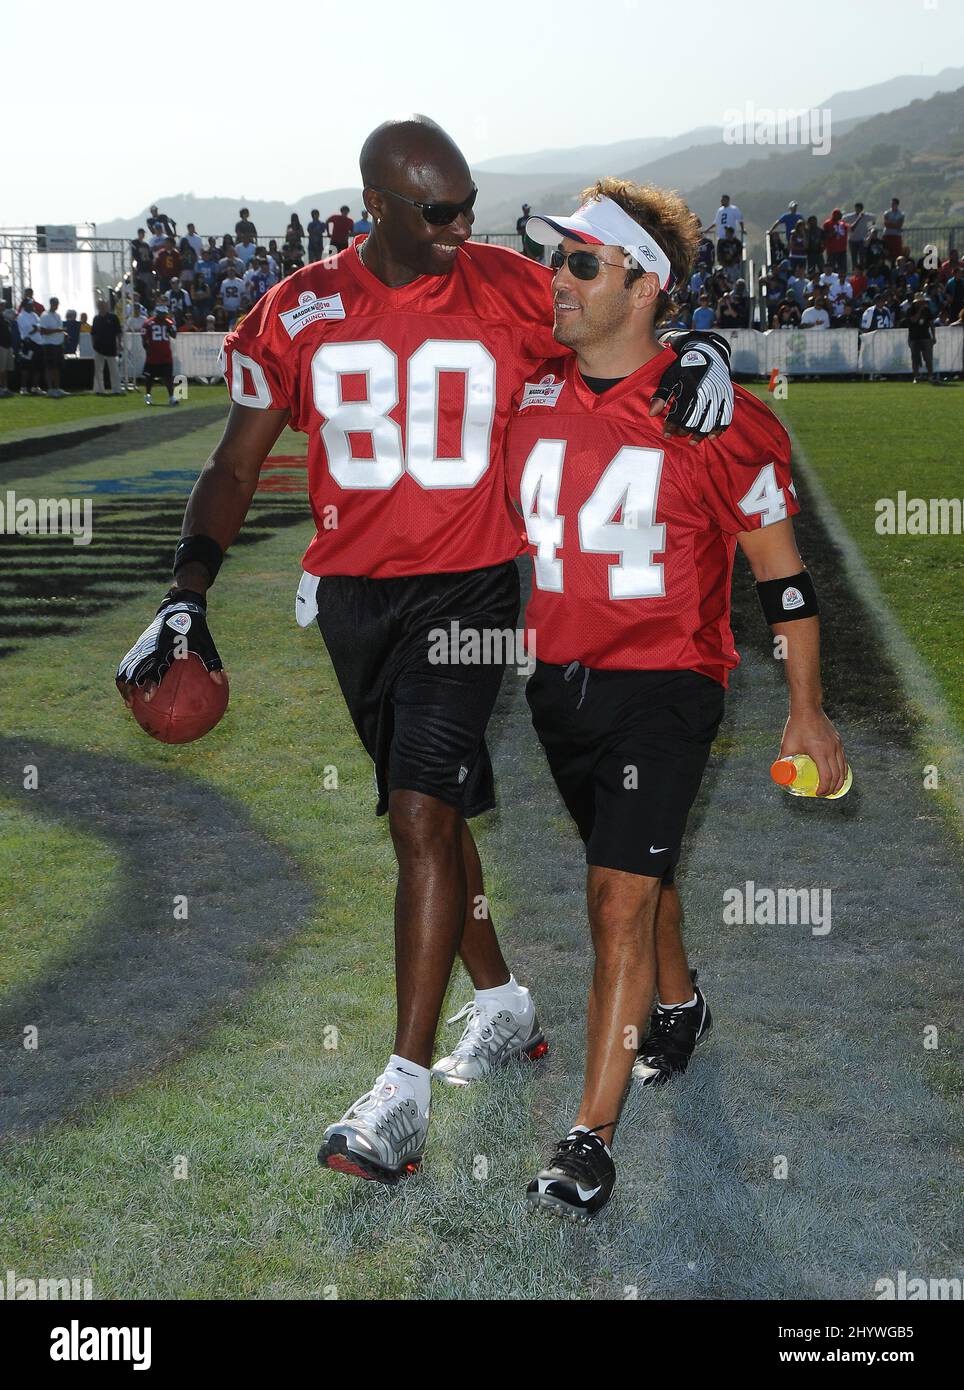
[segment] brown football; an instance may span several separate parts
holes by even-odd
[[[162,742],[176,744],[194,741],[210,731],[221,719],[228,705],[228,683],[226,673],[222,671],[220,684],[212,679],[200,657],[190,652],[186,657],[174,660],[150,700],[146,700],[140,687],[134,690],[132,709],[135,719],[148,734]]]

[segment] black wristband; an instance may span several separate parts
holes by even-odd
[[[219,545],[212,538],[202,535],[183,537],[176,547],[173,567],[175,576],[179,568],[189,563],[199,563],[208,571],[211,585],[213,584],[223,561],[224,553]]]
[[[163,608],[168,607],[171,603],[184,602],[194,604],[206,612],[206,597],[195,591],[189,589],[172,586],[165,595],[163,600],[156,612],[159,613]]]
[[[756,587],[766,622],[770,625],[819,615],[819,607],[815,588],[809,572],[805,570],[793,576],[757,582]]]

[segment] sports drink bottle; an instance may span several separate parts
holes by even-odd
[[[771,766],[770,773],[774,781],[793,796],[815,797],[820,778],[818,769],[814,761],[807,754],[797,754],[778,759]],[[853,779],[852,769],[848,766],[844,783],[840,790],[820,799],[838,799],[844,796],[850,789]]]

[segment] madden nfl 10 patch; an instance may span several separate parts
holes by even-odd
[[[526,383],[519,409],[523,409],[530,405],[547,406],[552,407],[557,403],[564,384],[564,380],[557,380],[552,374],[548,374],[537,383]]]
[[[297,307],[280,313],[280,318],[290,338],[294,338],[300,331],[313,323],[324,320],[344,319],[346,315],[340,292],[325,298],[320,298],[312,291],[305,291],[300,295]]]

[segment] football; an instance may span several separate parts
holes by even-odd
[[[146,732],[160,741],[171,744],[187,743],[198,739],[211,730],[221,719],[227,707],[229,691],[226,673],[222,671],[220,684],[212,680],[200,657],[191,652],[187,657],[174,661],[150,700],[145,700],[143,690],[135,690],[132,709],[135,719]]]

